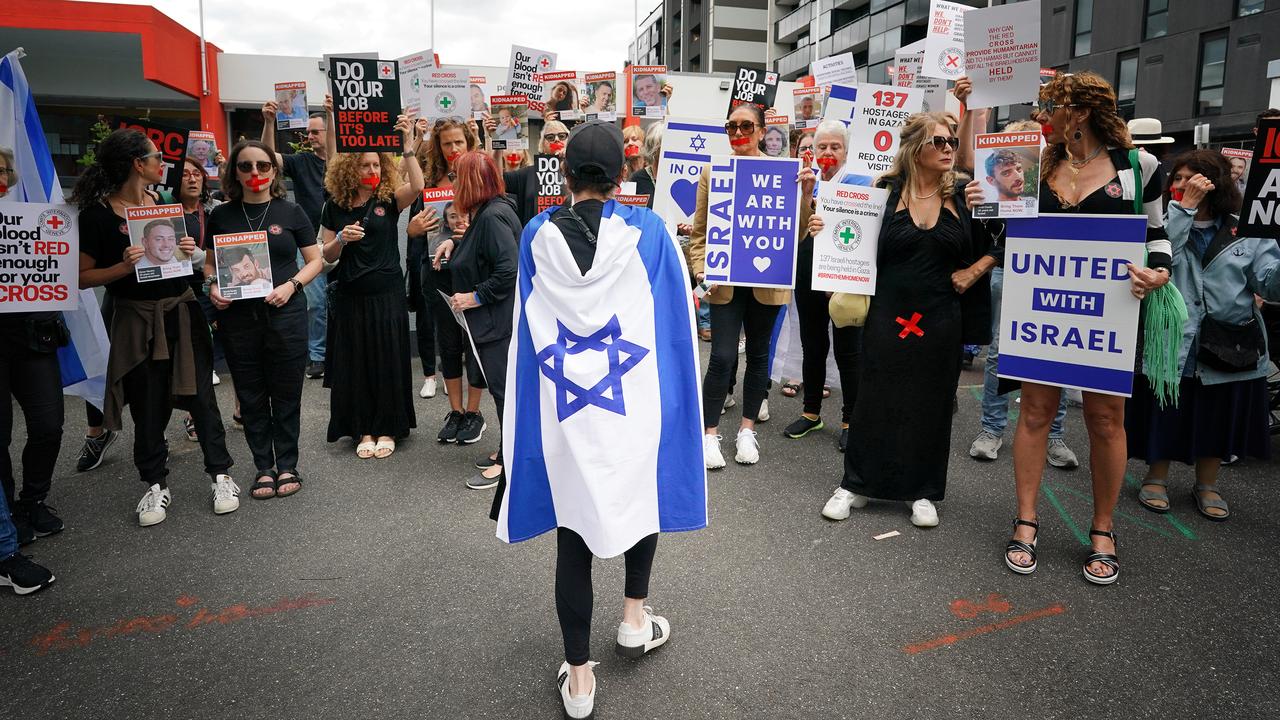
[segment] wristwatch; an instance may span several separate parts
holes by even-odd
[[[289,281],[294,287],[295,293],[302,291],[303,284],[295,278],[290,278]]]

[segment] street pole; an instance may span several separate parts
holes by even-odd
[[[198,4],[200,37],[200,56],[201,64],[202,92],[205,97],[210,94],[208,82],[206,44],[204,28],[203,0],[200,0]]]

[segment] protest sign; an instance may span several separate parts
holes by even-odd
[[[426,70],[436,67],[436,61],[433,51],[429,49],[418,53],[414,53],[397,59],[396,63],[399,71],[401,99],[405,112],[409,114],[419,113],[422,105],[423,75]]]
[[[274,289],[269,251],[267,231],[263,230],[213,235],[215,265],[220,295],[227,300],[236,300],[266,297]]]
[[[588,105],[585,111],[585,120],[600,120],[612,122],[616,119],[617,85],[617,72],[601,72],[599,73],[588,73],[584,76]]]
[[[649,201],[651,196],[644,194],[624,194],[618,193],[613,196],[614,200],[623,205],[637,207],[648,207]]]
[[[528,110],[540,114],[544,109],[544,104],[541,99],[543,90],[541,83],[534,78],[536,74],[550,72],[556,69],[557,54],[522,46],[512,45],[510,59],[506,93],[512,95],[523,95],[528,97]]]
[[[276,108],[276,130],[306,129],[309,116],[306,93],[306,82],[301,81],[274,83],[274,89]]]
[[[528,99],[523,95],[497,95],[490,98],[492,115],[498,125],[489,138],[490,150],[523,150],[529,148],[528,133]]]
[[[703,121],[675,118],[667,118],[663,135],[663,140],[656,178],[653,209],[664,219],[673,231],[676,225],[689,224],[696,207],[698,179],[714,155],[728,155],[730,148],[723,126],[710,124]]]
[[[424,188],[422,195],[424,209],[432,209],[440,219],[440,224],[437,230],[429,235],[427,241],[427,247],[433,251],[441,241],[452,237],[454,228],[460,224],[462,218],[460,214],[451,209],[454,202],[454,190],[451,186],[444,188]]]
[[[395,61],[386,61],[335,57],[330,59],[329,77],[334,104],[337,152],[398,152],[402,150],[403,138],[395,128],[397,117],[402,112],[399,79]]]
[[[661,91],[666,82],[667,66],[630,66],[626,68],[628,117],[656,118],[665,117],[668,98]]]
[[[452,119],[462,123],[471,118],[470,103],[470,70],[465,68],[430,68],[423,71],[421,106],[422,115],[432,124],[441,119]]]
[[[200,163],[205,172],[207,177],[214,178],[218,177],[220,168],[216,160],[218,153],[215,134],[211,132],[193,130],[188,132],[187,154]]]
[[[1263,118],[1258,121],[1257,142],[1249,168],[1240,221],[1237,228],[1237,235],[1243,237],[1280,238],[1280,118]]]
[[[1132,295],[1127,264],[1144,265],[1147,224],[1146,216],[1090,215],[1045,215],[1035,219],[1012,219],[1007,222],[1006,258],[1001,302],[998,376],[1125,397],[1131,394],[1138,339],[1137,329],[1140,301]]]
[[[578,120],[581,114],[579,102],[579,79],[577,71],[556,71],[548,73],[542,73],[537,76],[542,85],[542,96],[543,112],[552,111],[558,113],[558,120]]]
[[[179,240],[187,235],[183,210],[180,204],[126,208],[126,219],[131,246],[143,248],[144,255],[134,267],[137,282],[145,282],[193,275],[191,257],[178,246]]]
[[[775,115],[766,117],[766,127],[763,140],[764,147],[763,151],[766,156],[784,158],[789,157],[789,139],[791,128],[790,117],[786,115]]]
[[[537,212],[540,213],[549,208],[563,204],[566,190],[561,169],[561,159],[555,154],[536,154],[534,158],[535,176],[537,184]]]
[[[1242,195],[1246,187],[1249,168],[1253,155],[1253,151],[1237,148],[1222,147],[1220,152],[1228,161],[1231,167],[1231,178],[1236,184]]]
[[[966,103],[969,108],[986,108],[1034,101],[1038,96],[1040,63],[1040,3],[1032,1],[969,10],[964,16],[965,73],[972,83],[972,90]]]
[[[852,86],[857,85],[857,73],[854,58],[851,51],[837,55],[828,57],[811,63],[810,68],[813,84],[819,87],[836,84]]]
[[[824,220],[824,228],[813,240],[814,255],[811,276],[811,288],[816,291],[838,292],[874,295],[876,284],[876,255],[883,213],[890,191],[883,188],[849,186],[837,183],[821,183],[816,197],[817,211]]]
[[[0,205],[0,313],[36,311],[75,310],[78,304],[79,244],[79,212],[74,206],[63,204],[33,203],[13,201]]]
[[[850,141],[845,173],[873,178],[886,172],[891,168],[900,143],[900,130],[907,117],[921,111],[921,91],[913,88],[898,88],[880,85],[861,85],[857,97],[856,110],[850,124]]]
[[[801,189],[796,180],[800,167],[799,160],[752,157],[718,156],[713,159],[707,171],[711,173],[709,185],[705,261],[705,282],[709,285],[730,285],[787,289],[794,288]]]
[[[839,120],[847,124],[854,116],[856,109],[858,91],[855,87],[836,84],[830,85],[823,111],[823,119]]]
[[[978,218],[999,218],[1034,217],[1038,215],[1039,173],[1042,137],[1040,131],[985,134],[977,134],[975,138],[974,173],[984,194],[983,202],[972,207],[973,217]]]
[[[798,87],[793,90],[794,124],[797,129],[808,130],[815,130],[822,119],[823,111],[824,89],[819,87]]]
[[[773,106],[776,96],[778,77],[776,73],[749,67],[738,67],[732,87],[728,108],[728,112],[732,112],[733,108],[743,104],[752,104],[764,110]]]
[[[496,85],[488,82],[488,77],[483,75],[471,75],[469,79],[470,107],[472,119],[479,121],[483,119],[484,114],[490,112],[489,98],[497,94]]]
[[[972,8],[963,4],[946,0],[931,0],[924,49],[925,56],[921,73],[928,76],[953,80],[965,74],[964,59],[964,13]]]
[[[165,178],[160,186],[175,194],[180,186],[182,173],[188,140],[188,130],[150,121],[125,117],[117,117],[113,124],[116,129],[129,129],[138,130],[148,137],[162,154],[162,159],[166,167]]]
[[[925,76],[921,74],[924,60],[924,41],[922,40],[904,47],[895,52],[895,62],[894,85],[898,87],[916,88],[922,92],[921,112],[946,111],[947,81],[939,78]]]

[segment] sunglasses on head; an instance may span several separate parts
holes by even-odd
[[[543,135],[544,140],[548,142],[565,142],[569,136],[569,133],[561,132],[563,133],[548,133]]]
[[[237,170],[244,173],[251,173],[256,168],[260,174],[264,174],[274,169],[274,165],[268,161],[250,161],[244,160],[236,163]]]
[[[731,134],[737,133],[746,134],[750,134],[754,132],[757,126],[756,122],[750,121],[742,121],[738,122],[726,122],[724,126],[726,133]]]
[[[959,145],[959,139],[955,137],[937,136],[933,136],[930,143],[937,151],[941,152],[948,147],[953,151],[957,150]]]

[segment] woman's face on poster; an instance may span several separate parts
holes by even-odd
[[[765,148],[764,150],[766,154],[772,157],[782,157],[785,147],[785,139],[782,132],[776,128],[772,128],[766,133],[764,141]]]
[[[471,87],[471,102],[473,111],[483,111],[485,108],[485,100],[483,91],[479,86],[473,85]]]

